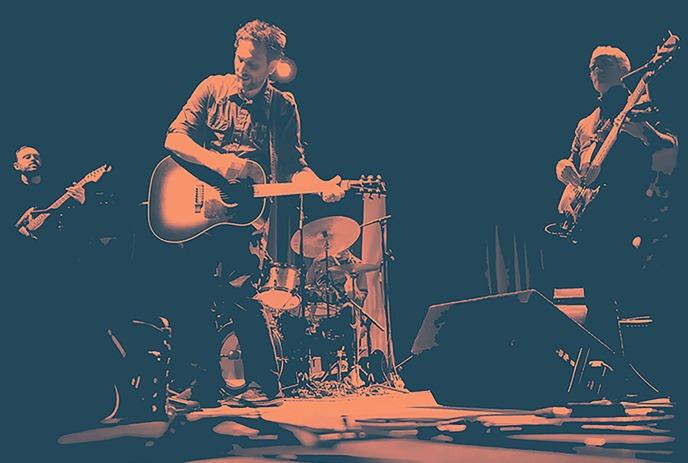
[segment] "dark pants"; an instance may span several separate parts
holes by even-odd
[[[617,352],[621,353],[663,393],[669,393],[674,399],[683,389],[680,379],[683,375],[679,374],[682,330],[685,325],[684,297],[685,279],[682,258],[685,246],[680,239],[666,240],[655,244],[647,233],[637,233],[644,238],[637,249],[630,244],[634,233],[612,232],[618,224],[611,220],[617,216],[609,215],[610,219],[584,245],[587,266],[585,274],[586,301],[590,312],[585,326]],[[653,322],[645,327],[618,327],[617,316],[621,318],[649,316]],[[621,352],[620,333],[623,337],[624,344]],[[676,232],[669,236],[682,236]]]
[[[260,385],[266,394],[275,395],[280,391],[275,357],[267,324],[260,304],[251,298],[255,295],[254,283],[258,280],[259,268],[259,258],[249,250],[261,236],[252,234],[253,229],[220,227],[213,231],[213,237],[203,236],[185,244],[183,248],[168,249],[174,256],[165,258],[162,281],[157,293],[156,305],[162,307],[162,313],[168,315],[173,331],[173,383],[176,389],[181,389],[196,379],[195,396],[211,399],[225,383],[221,375],[219,351],[221,347],[217,325],[229,319],[233,322],[241,347],[246,379]],[[240,285],[230,283],[241,275],[249,275],[248,279]]]
[[[587,263],[585,283],[586,299],[589,311],[585,326],[613,350],[619,354],[621,347],[618,324],[619,318],[637,315],[637,300],[634,293],[641,283],[640,264],[640,251],[632,246],[630,237],[616,235],[609,237],[602,237],[583,244]]]

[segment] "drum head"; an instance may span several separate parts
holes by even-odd
[[[270,267],[267,281],[259,288],[258,293],[255,297],[263,306],[276,310],[291,310],[298,306],[301,302],[301,298],[299,295],[300,279],[300,271],[295,267],[290,265],[275,263]]]
[[[263,305],[266,307],[277,310],[290,310],[298,307],[301,302],[301,298],[298,295],[283,288],[276,288],[263,291],[257,294],[255,298]]]

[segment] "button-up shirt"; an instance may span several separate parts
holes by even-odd
[[[249,100],[240,95],[240,81],[234,74],[209,76],[199,84],[168,129],[168,133],[184,133],[200,145],[220,153],[230,153],[256,161],[271,175],[275,175],[270,168],[270,131],[273,127],[273,144],[276,155],[277,169],[277,177],[279,181],[286,181],[296,172],[307,166],[301,141],[299,112],[292,94],[278,90],[268,83],[256,96]]]

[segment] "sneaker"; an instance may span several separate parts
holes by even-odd
[[[199,401],[197,401],[180,397],[169,397],[168,402],[169,406],[174,413],[179,413],[181,414],[201,410],[201,405]]]
[[[260,390],[253,388],[249,388],[243,393],[233,396],[228,397],[220,401],[221,405],[232,407],[266,407],[283,405],[284,400],[281,394],[273,397],[269,397]]]
[[[201,387],[195,385],[178,393],[171,391],[168,397],[168,404],[178,413],[185,413],[197,411],[203,408],[214,408],[220,405],[218,401],[221,396],[219,389]]]

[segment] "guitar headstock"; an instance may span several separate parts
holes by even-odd
[[[111,171],[112,167],[107,164],[103,164],[103,165],[92,171],[83,178],[82,181],[84,183],[96,182],[100,180],[104,174]]]
[[[359,194],[365,194],[373,196],[377,195],[379,197],[386,194],[387,192],[386,186],[380,175],[374,176],[370,175],[366,176],[362,175],[359,180],[351,181],[349,183],[349,188],[356,190]]]
[[[655,73],[673,59],[675,52],[679,50],[680,46],[679,45],[680,38],[669,31],[668,30],[669,37],[659,46],[657,48],[656,52],[648,63],[647,65],[651,72]]]

